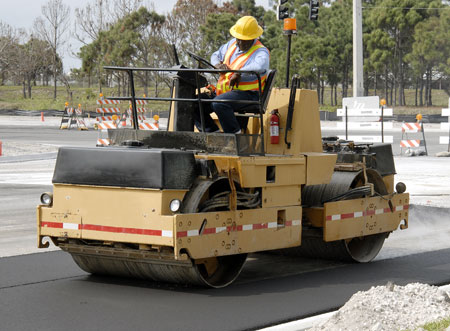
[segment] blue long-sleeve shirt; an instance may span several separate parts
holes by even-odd
[[[249,70],[258,72],[260,75],[264,75],[268,72],[269,68],[270,55],[268,49],[264,47],[261,47],[254,52],[241,69],[242,70]],[[216,65],[223,62],[225,58],[226,53],[229,48],[236,39],[234,38],[225,44],[221,46],[218,50],[211,55],[211,64]],[[252,81],[256,79],[255,75],[249,74],[241,74],[241,82]],[[230,59],[230,64],[239,56],[245,52],[242,52],[236,44],[236,51],[232,55]],[[257,41],[255,39],[254,43]]]

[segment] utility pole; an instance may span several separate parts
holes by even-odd
[[[364,96],[363,75],[363,51],[362,28],[362,9],[361,0],[353,0],[353,97]]]

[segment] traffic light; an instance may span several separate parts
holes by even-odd
[[[310,20],[317,20],[319,15],[319,0],[310,0],[309,17]]]
[[[277,19],[280,20],[284,20],[284,19],[289,17],[289,8],[282,6],[289,0],[278,0],[277,13]]]

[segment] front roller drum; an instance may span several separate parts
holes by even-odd
[[[69,252],[80,268],[89,273],[143,279],[149,280],[218,288],[224,287],[232,283],[238,276],[246,260],[247,254],[213,257],[198,260],[188,259],[184,261],[174,260],[173,257],[159,260],[154,257],[150,259],[141,257],[146,254],[134,249],[117,250],[111,247],[98,247],[79,243],[75,246],[71,245],[61,245],[62,249]],[[186,195],[183,201],[182,213],[194,213],[203,212],[207,207],[209,212],[214,201],[212,197],[227,193],[230,189],[229,179],[224,177],[213,180],[198,180]],[[227,206],[218,204],[216,210],[228,210]]]
[[[217,288],[225,286],[234,281],[241,269],[246,257],[245,255],[225,256],[210,260],[208,265],[207,261],[197,264],[193,261],[189,260],[185,261],[163,261],[144,259],[136,260],[90,254],[71,253],[72,257],[78,266],[85,271],[92,274],[106,275],[129,278],[134,278],[162,282],[166,282],[199,286],[205,286]]]

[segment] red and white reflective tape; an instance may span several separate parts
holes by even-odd
[[[120,108],[96,108],[96,112],[99,113],[103,114],[104,113],[111,113],[120,114]]]
[[[66,110],[68,115],[72,115],[74,111],[74,108],[67,108]]]
[[[97,146],[108,146],[112,144],[111,140],[106,138],[102,139],[101,138],[97,140]]]
[[[70,230],[83,230],[107,232],[144,235],[166,237],[173,237],[173,232],[169,230],[159,230],[147,229],[133,228],[86,224],[70,223],[66,222],[62,223],[58,222],[46,222],[41,222],[41,227],[60,228]],[[205,228],[202,233],[202,235],[221,233],[225,231],[230,232],[247,231],[251,230],[272,229],[278,228],[277,222],[270,222],[266,223],[251,224],[225,227]],[[199,236],[199,230],[181,231],[177,232],[177,237],[190,237]],[[284,226],[301,226],[301,220],[293,220],[291,221],[286,221]]]
[[[132,234],[152,236],[164,237],[173,238],[173,231],[167,230],[158,230],[148,229],[132,228],[122,227],[108,226],[89,224],[66,223],[52,222],[41,222],[41,227],[56,228],[71,230],[83,230],[94,231],[107,232],[127,234]]]
[[[400,143],[400,147],[419,147],[420,145],[421,140],[401,140]]]
[[[262,223],[239,225],[235,226],[207,228],[204,229],[200,235],[199,229],[184,231],[177,231],[177,238],[188,237],[193,237],[202,235],[217,234],[225,231],[228,232],[235,232],[256,230],[267,229],[275,229],[279,226],[277,222],[270,222],[266,223]],[[301,225],[301,220],[293,220],[291,221],[286,221],[284,225],[280,225],[280,227],[297,226]]]
[[[102,122],[97,124],[97,128],[100,130],[115,129],[117,129],[117,125],[113,122]]]
[[[419,123],[403,123],[402,126],[402,131],[405,132],[420,132],[421,130],[421,124]]]
[[[327,215],[326,218],[327,221],[331,221],[347,219],[360,218],[365,216],[378,215],[393,212],[390,208],[383,208],[385,209],[380,209],[361,211],[356,212],[339,214],[331,215]],[[394,212],[400,211],[409,209],[409,205],[399,205],[394,208]]]
[[[119,104],[120,102],[120,100],[107,100],[99,99],[98,101],[97,99],[97,104]]]
[[[75,109],[75,113],[78,115],[82,115],[82,109]]]
[[[142,130],[159,130],[158,126],[157,125],[157,124],[145,122],[143,122],[139,124],[139,128]]]
[[[136,104],[142,105],[146,105],[148,103],[147,100],[136,100]]]

